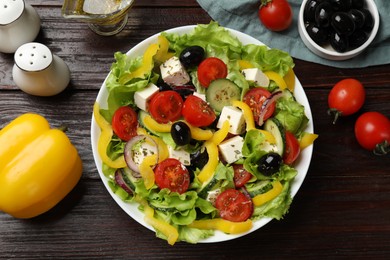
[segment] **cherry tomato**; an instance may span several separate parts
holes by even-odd
[[[211,82],[212,81],[219,78],[226,78],[228,70],[226,65],[223,61],[218,58],[214,57],[209,57],[204,60],[199,64],[197,72],[198,78],[199,81],[202,86],[207,88]]]
[[[258,122],[260,113],[261,113],[263,104],[266,99],[271,96],[270,92],[264,88],[260,87],[256,87],[249,90],[244,96],[243,101],[251,108],[254,118],[255,122]],[[264,116],[263,121],[267,120],[268,118],[272,116],[275,110],[275,102],[272,102],[274,103],[270,104]]]
[[[328,113],[334,116],[333,124],[335,123],[339,116],[347,116],[355,113],[363,106],[365,99],[365,90],[362,84],[357,80],[352,78],[348,78],[340,81],[336,83],[330,92],[328,98],[329,111]]]
[[[258,12],[258,16],[260,20],[266,28],[272,31],[281,31],[287,29],[291,25],[293,16],[292,8],[286,0],[261,0],[262,3],[260,7]]]
[[[178,120],[181,116],[181,112],[183,104],[183,100],[181,96],[176,92],[172,90],[167,91],[159,92],[153,96],[150,102],[149,107],[149,111],[152,117],[159,123],[165,123],[172,122]]]
[[[177,192],[181,194],[187,191],[190,183],[190,175],[188,171],[185,166],[181,164],[179,160],[172,158],[168,158],[157,164],[154,170],[155,176],[155,181],[158,187],[162,189],[166,188],[173,192]]]
[[[283,156],[283,160],[285,164],[291,165],[298,157],[300,153],[300,148],[299,143],[295,135],[288,131],[286,131],[285,135],[286,141],[285,150]]]
[[[115,112],[112,119],[112,127],[114,132],[121,140],[125,141],[129,141],[133,136],[137,135],[136,131],[138,124],[137,115],[135,111],[130,107],[126,106],[121,106],[123,107],[118,108]]]
[[[216,118],[216,115],[213,109],[209,105],[209,104],[200,98],[193,95],[189,95],[185,100],[183,105],[182,114],[186,121],[190,124],[196,127],[201,127],[208,126],[213,123]]]
[[[380,154],[387,154],[390,150],[390,120],[384,115],[378,112],[367,112],[361,115],[360,115],[355,124],[355,135],[358,142],[362,147],[368,150],[374,150],[375,153]]]
[[[253,210],[253,205],[252,200],[245,195],[241,192],[237,190],[233,189],[228,189],[218,195],[217,200],[216,198],[215,206],[219,211],[220,216],[224,219],[229,221],[236,222],[242,222],[246,220],[251,217]]]
[[[252,174],[250,173],[246,170],[245,169],[242,164],[234,164],[233,166],[234,172],[234,176],[233,180],[236,188],[240,188],[244,186],[252,177]]]

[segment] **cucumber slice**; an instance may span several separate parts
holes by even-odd
[[[278,119],[274,118],[270,118],[265,122],[264,126],[264,130],[269,131],[275,137],[277,150],[276,152],[280,155],[283,156],[285,148],[285,130],[283,126]]]
[[[223,107],[231,105],[231,101],[240,99],[241,91],[239,87],[233,82],[227,79],[218,79],[211,82],[211,83],[207,89],[206,94],[206,100],[215,111],[221,112]]]

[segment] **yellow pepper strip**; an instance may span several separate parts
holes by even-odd
[[[193,228],[202,229],[206,229],[219,230],[225,233],[230,234],[238,234],[243,233],[249,231],[252,227],[252,221],[249,219],[243,222],[233,222],[219,218],[214,218],[216,219],[198,220],[197,220],[192,223],[188,225],[188,227]]]
[[[154,120],[150,115],[146,115],[143,120],[143,124],[144,123],[146,128],[156,132],[162,132],[166,133],[171,131],[171,128],[172,124],[170,123],[165,124],[161,124]]]
[[[166,38],[165,36],[161,35],[158,36],[158,41],[159,49],[154,57],[155,60],[161,63],[162,63],[171,58],[174,54],[174,53],[167,52],[169,51],[169,42]]]
[[[154,65],[153,61],[153,57],[157,52],[159,48],[158,44],[151,44],[144,53],[142,61],[142,66],[137,69],[134,71],[123,75],[119,80],[120,84],[124,84],[130,81],[131,79],[136,78],[142,78],[152,70]]]
[[[213,175],[218,164],[219,160],[218,151],[218,147],[211,141],[206,141],[204,145],[205,145],[208,154],[209,160],[199,173],[197,177],[202,183],[210,179]]]
[[[143,178],[146,189],[148,189],[152,188],[155,182],[155,177],[154,172],[152,167],[157,164],[157,156],[158,155],[154,154],[144,158],[144,159],[139,166],[139,170],[142,178]]]
[[[157,230],[164,234],[167,238],[167,240],[170,245],[174,245],[177,240],[179,236],[178,230],[175,227],[164,221],[156,218],[154,216],[154,209],[150,207],[146,201],[141,199],[140,203],[144,208],[145,216],[144,221],[148,224],[152,226]]]
[[[283,90],[287,88],[287,85],[283,78],[277,73],[273,71],[267,71],[263,73],[269,78],[269,79],[274,81],[279,87],[282,91]]]
[[[192,138],[199,141],[204,141],[208,140],[213,137],[213,133],[211,130],[207,129],[202,129],[198,127],[195,127],[187,123],[190,129],[191,135]]]
[[[93,108],[94,118],[101,130],[101,133],[99,137],[98,144],[98,152],[101,158],[103,163],[112,168],[118,169],[119,168],[123,168],[127,166],[123,155],[114,160],[108,157],[107,152],[107,148],[109,144],[111,141],[113,135],[113,131],[111,125],[101,116],[100,111],[99,105],[96,101]]]
[[[251,68],[255,67],[248,61],[244,60],[238,60],[238,63],[241,71],[245,69]]]
[[[232,100],[232,105],[242,110],[246,124],[246,131],[248,131],[254,129],[255,129],[255,124],[253,115],[252,111],[248,105],[244,102],[238,100],[234,100],[233,102]]]
[[[313,144],[314,141],[318,138],[318,134],[310,133],[305,132],[301,138],[300,141],[300,149],[302,150],[307,147]]]
[[[5,212],[17,218],[31,218],[41,214],[49,210],[64,198],[75,186],[81,177],[82,171],[82,162],[75,147],[74,147],[65,133],[57,129],[51,129],[47,121],[42,116],[28,113],[20,116],[3,128],[0,132],[0,210]]]
[[[295,85],[295,74],[292,68],[290,68],[286,75],[285,74],[284,79],[286,83],[288,89],[293,93],[294,93]]]
[[[275,144],[276,142],[276,140],[272,133],[271,133],[268,131],[260,129],[257,130],[262,133],[263,135],[264,133],[265,139],[265,140],[269,142],[271,144]]]
[[[211,140],[215,145],[218,145],[225,139],[229,132],[230,126],[230,122],[227,120],[225,120],[222,126],[219,130],[215,132]]]
[[[282,184],[278,181],[274,181],[276,182],[273,182],[273,188],[265,193],[261,194],[258,195],[253,198],[252,199],[253,202],[255,206],[260,206],[271,200],[275,198],[281,193],[283,188]]]
[[[165,142],[160,138],[156,136],[148,135],[151,138],[155,141],[158,147],[158,162],[160,162],[168,158],[169,157],[169,153],[168,148]]]

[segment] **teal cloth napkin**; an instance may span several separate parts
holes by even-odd
[[[298,27],[298,15],[302,0],[288,0],[293,10],[293,21],[289,29],[281,32],[272,32],[266,29],[261,23],[258,18],[258,9],[260,4],[260,0],[197,0],[201,7],[206,10],[213,20],[218,22],[222,26],[240,31],[249,35],[259,40],[270,47],[280,49],[285,51],[295,58],[325,65],[342,68],[350,68],[365,67],[390,63],[390,0],[377,0],[375,1],[379,11],[380,20],[380,24],[378,33],[372,44],[361,54],[349,60],[341,61],[333,61],[322,58],[312,53],[305,45],[299,36]]]

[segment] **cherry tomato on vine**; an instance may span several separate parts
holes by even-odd
[[[336,83],[329,93],[328,100],[329,109],[328,112],[330,115],[334,116],[333,124],[335,124],[339,116],[347,116],[356,113],[363,105],[365,101],[365,90],[361,82],[357,80],[352,78],[347,78],[349,79],[344,79]]]
[[[181,194],[187,191],[190,183],[190,175],[188,171],[185,166],[181,164],[179,160],[172,158],[168,158],[157,164],[154,170],[156,183],[159,188],[162,189],[166,188],[173,192],[177,192]]]
[[[237,190],[233,189],[228,189],[218,195],[217,200],[216,198],[215,206],[219,211],[220,216],[224,219],[229,221],[236,222],[242,222],[246,220],[251,217],[253,210],[253,205],[252,200],[245,195],[241,192]]]
[[[390,120],[384,115],[378,112],[367,112],[361,115],[360,115],[355,124],[355,136],[359,144],[365,149],[374,151],[374,153],[379,155],[384,154],[390,152]]]
[[[136,131],[138,124],[138,120],[136,112],[130,107],[128,106],[123,106],[119,108],[115,111],[115,112],[112,119],[112,127],[114,132],[121,140],[125,141],[129,141],[133,136],[137,135]]]
[[[224,78],[227,76],[228,72],[227,66],[221,59],[214,57],[209,57],[204,60],[199,64],[197,72],[198,78],[199,81],[202,86],[207,88],[211,82],[212,81],[219,78]]]
[[[286,29],[291,25],[293,16],[293,12],[291,7],[287,0],[261,0],[261,4],[258,12],[258,16],[260,20],[266,28],[272,31],[282,31]]]

